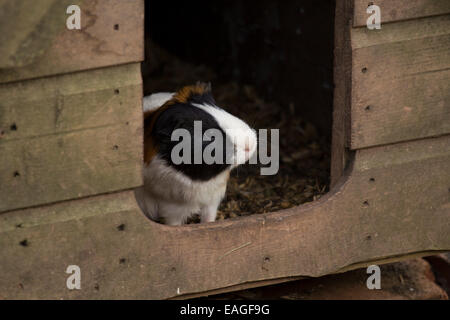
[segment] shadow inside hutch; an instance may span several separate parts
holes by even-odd
[[[278,174],[271,176],[260,175],[260,165],[243,165],[233,171],[227,189],[226,196],[219,208],[218,220],[244,215],[270,212],[295,206],[318,199],[328,191],[329,181],[333,85],[334,18],[335,0],[290,0],[281,2],[272,0],[246,1],[187,1],[178,3],[156,0],[146,0],[145,59],[142,68],[145,95],[160,92],[175,91],[185,85],[193,84],[198,81],[211,82],[213,95],[219,106],[245,121],[255,129],[279,129],[280,145],[280,164]]]

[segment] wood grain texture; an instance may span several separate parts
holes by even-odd
[[[353,19],[354,23],[353,22],[354,27],[365,27],[367,23],[367,19],[371,15],[366,12],[369,2],[379,6],[381,10],[381,24],[386,23],[411,19],[447,14],[450,14],[450,1],[446,0],[379,0],[375,1],[361,0],[354,0],[354,5],[355,7]]]
[[[350,116],[352,73],[352,64],[351,31],[350,21],[353,11],[352,0],[342,0],[336,2],[335,29],[334,69],[334,89],[332,135],[331,158],[331,188],[337,183],[343,174],[346,165],[348,164],[350,157],[348,149],[350,138]]]
[[[351,148],[355,149],[416,139],[450,133],[450,15],[424,19],[415,23],[403,22],[388,25],[380,32],[375,32],[364,29],[355,29],[352,33],[353,59],[351,129]]]
[[[450,198],[449,194],[450,168],[450,136],[446,136],[356,151],[355,161],[344,179],[327,195],[316,202],[299,207],[263,215],[256,215],[206,224],[171,227],[150,222],[138,209],[132,192],[124,192],[7,213],[0,215],[0,291],[0,297],[8,299],[29,298],[108,298],[112,299],[125,298],[152,299],[182,297],[209,293],[218,289],[298,276],[318,276],[364,266],[375,261],[400,260],[403,255],[419,255],[450,249]],[[70,263],[80,266],[82,271],[82,290],[67,291],[65,270]]]
[[[5,69],[0,69],[0,83],[40,77],[127,63],[142,61],[144,54],[143,38],[144,34],[144,0],[132,0],[126,1],[110,0],[85,1],[80,4],[81,12],[81,30],[70,30],[66,29],[67,9],[66,1],[53,3],[49,0],[46,0],[47,8],[37,19],[28,22],[24,17],[24,23],[18,26],[19,30],[18,35],[13,34],[6,39],[9,46],[8,52],[19,54],[29,58],[20,60],[16,67]],[[16,1],[9,5],[16,9],[18,15],[23,15],[27,7],[23,4],[27,1]],[[43,36],[40,28],[31,26],[44,26],[48,29],[52,28],[52,32],[46,34],[45,41],[38,42]],[[5,17],[5,24],[14,24],[14,15]],[[16,55],[11,58],[5,58],[6,64],[13,59],[13,67]],[[40,45],[29,45],[36,43]]]
[[[0,85],[0,152],[2,161],[0,165],[0,212],[8,210],[134,187],[142,184],[141,170],[142,156],[142,84],[139,64],[126,65],[21,82]]]
[[[385,45],[390,43],[401,42],[448,35],[450,26],[450,15],[445,15],[436,17],[404,21],[387,25],[384,29],[378,30],[370,30],[366,28],[351,29],[352,48],[356,49],[378,45]]]
[[[66,8],[71,4],[80,5],[81,1],[57,0],[26,1],[18,0],[14,1],[0,0],[0,32],[0,68],[4,68],[21,67],[30,64],[43,54],[50,46],[53,40],[65,27],[65,17]]]

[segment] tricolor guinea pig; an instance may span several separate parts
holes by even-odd
[[[143,212],[153,220],[160,221],[170,225],[180,225],[186,222],[188,217],[194,214],[199,214],[202,222],[210,222],[215,221],[218,207],[225,194],[230,171],[239,165],[244,163],[255,153],[257,146],[256,132],[243,121],[227,112],[218,106],[213,98],[209,84],[198,83],[195,85],[187,86],[174,93],[158,93],[144,97],[143,103],[144,119],[144,186],[135,190],[136,199]],[[187,157],[188,161],[180,162],[174,160],[173,151],[180,142],[172,134],[178,129],[191,135],[190,147],[181,152],[190,152]],[[222,160],[213,162],[202,159],[201,163],[196,162],[206,149],[211,147],[212,142],[222,142],[213,154],[216,160]],[[222,135],[220,139],[215,135],[207,136],[213,131]],[[199,137],[202,141],[196,142]]]

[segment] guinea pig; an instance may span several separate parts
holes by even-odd
[[[202,222],[215,222],[218,206],[224,197],[229,176],[232,169],[245,162],[254,155],[257,147],[256,133],[248,124],[217,106],[211,92],[211,85],[203,83],[198,83],[195,85],[187,86],[174,93],[158,93],[144,97],[143,103],[144,119],[144,185],[135,191],[137,201],[141,209],[150,219],[170,225],[180,225],[187,222],[188,217],[198,213]],[[180,163],[173,160],[173,153],[180,142],[173,137],[173,132],[178,129],[194,138],[187,145],[191,154],[184,155],[185,149],[181,153],[184,159],[190,160]],[[218,161],[196,161],[213,142],[221,142],[221,146],[212,153]],[[223,138],[207,135],[213,130],[222,134]],[[194,141],[200,137],[200,143]]]

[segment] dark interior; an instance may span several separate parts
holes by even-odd
[[[328,190],[333,92],[333,64],[335,0],[298,0],[276,1],[272,0],[246,1],[188,1],[176,3],[154,0],[146,0],[146,59],[143,65],[144,95],[162,91],[174,91],[182,86],[201,81],[212,82],[213,93],[220,106],[246,121],[255,128],[280,128],[280,171],[278,176],[254,177],[256,170],[247,166],[239,168],[230,182],[229,193],[221,208],[226,211],[227,202],[238,202],[231,205],[228,212],[257,213],[273,211],[315,200]],[[257,180],[248,182],[249,177]],[[253,199],[245,202],[245,197]],[[225,218],[234,216],[228,213]],[[237,184],[233,192],[233,183]],[[266,192],[270,185],[270,192]]]

